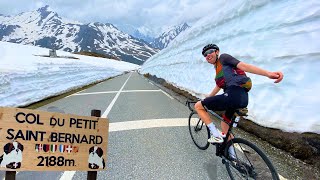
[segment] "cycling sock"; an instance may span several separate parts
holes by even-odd
[[[230,146],[228,151],[230,156],[234,158],[236,158],[235,150],[233,146]]]
[[[216,137],[220,137],[220,134],[217,130],[214,124],[213,123],[212,121],[211,123],[207,125],[212,135]]]

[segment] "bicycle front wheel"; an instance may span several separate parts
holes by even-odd
[[[192,139],[194,143],[198,148],[202,150],[206,150],[209,146],[208,138],[210,137],[209,130],[205,124],[198,115],[197,113],[193,112],[192,112],[189,117],[189,131]]]
[[[224,155],[229,160],[225,163],[227,171],[229,175],[232,180],[237,179],[264,179],[262,180],[268,179],[279,180],[279,176],[271,162],[263,152],[255,145],[248,141],[244,139],[239,138],[235,138],[229,141],[224,151]],[[228,150],[231,146],[234,149],[234,153],[232,153]]]

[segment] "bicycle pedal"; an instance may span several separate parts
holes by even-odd
[[[224,142],[220,143],[216,143],[210,142],[210,144],[215,145],[220,145]]]

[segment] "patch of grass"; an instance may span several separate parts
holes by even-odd
[[[98,57],[110,59],[121,61],[118,57],[113,56],[105,54],[102,54],[94,52],[80,51],[82,52],[74,52],[74,54],[77,54],[89,56]]]
[[[149,78],[151,76],[148,72],[147,74],[143,74],[144,77]]]
[[[71,56],[61,56],[51,57],[48,55],[33,55],[36,56],[42,57],[53,58],[61,58],[74,59],[79,59],[79,58]]]

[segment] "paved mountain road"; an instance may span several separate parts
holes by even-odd
[[[92,109],[100,109],[103,117],[108,117],[109,121],[109,134],[107,154],[107,170],[98,172],[98,179],[191,179],[229,179],[225,167],[221,162],[221,159],[215,156],[215,147],[211,146],[205,151],[199,150],[193,143],[189,134],[187,123],[190,112],[178,95],[174,93],[170,92],[171,96],[142,76],[135,72],[131,72],[100,83],[94,86],[44,106],[38,109],[46,110],[51,106],[55,106],[69,114],[73,114],[86,116],[90,116]],[[291,179],[316,179],[313,169],[291,156],[287,153],[273,147],[256,137],[236,128],[234,130],[237,136],[247,139],[262,148],[273,162],[279,173],[286,178]],[[25,180],[29,179],[36,180],[56,180],[87,179],[87,172],[81,171],[29,172],[25,171],[16,173],[16,179],[21,180]],[[5,172],[3,170],[0,174],[0,178],[4,179]]]
[[[45,110],[51,106],[55,106],[70,114],[90,116],[91,109],[100,109],[104,117],[108,117],[110,124],[108,146],[107,171],[98,171],[98,179],[218,179],[228,179],[228,175],[220,159],[214,156],[214,150],[212,145],[207,151],[198,150],[191,140],[188,130],[187,124],[189,112],[188,108],[157,87],[150,83],[142,76],[134,72],[132,72],[98,84],[90,88],[67,97],[42,107],[38,109]],[[19,172],[16,176],[17,179],[51,180],[68,179],[86,179],[88,172],[78,171],[67,171],[65,172]]]

